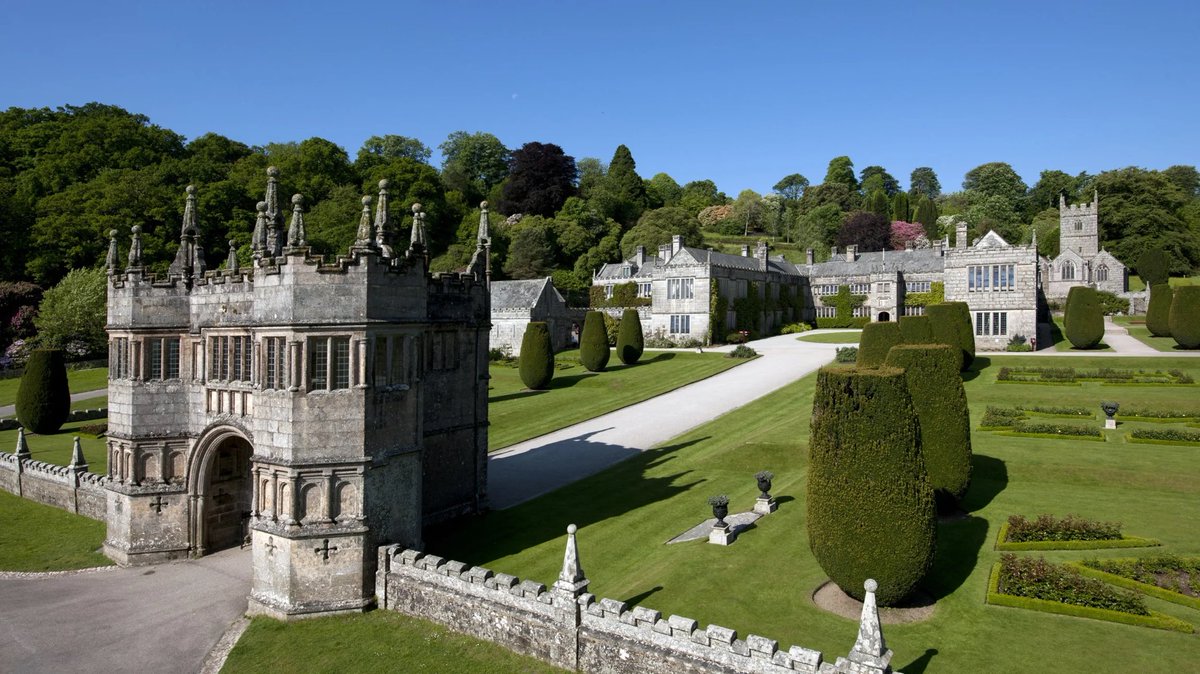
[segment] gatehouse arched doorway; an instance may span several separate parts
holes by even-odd
[[[890,316],[889,312],[884,311],[879,313],[878,318],[878,322],[890,322]]]
[[[193,457],[193,466],[189,473],[189,495],[192,506],[189,537],[192,556],[202,556],[243,544],[248,541],[252,502],[253,482],[251,478],[251,459],[254,449],[241,431],[233,428],[215,429],[201,438]]]

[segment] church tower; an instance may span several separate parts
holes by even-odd
[[[1099,252],[1098,235],[1098,193],[1094,191],[1094,198],[1091,203],[1066,205],[1064,196],[1060,194],[1060,252],[1073,251],[1085,259],[1091,259]]]

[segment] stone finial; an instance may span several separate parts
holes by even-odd
[[[73,443],[72,456],[68,468],[77,472],[85,472],[89,469],[87,462],[84,458],[79,437],[75,435]]]
[[[274,166],[270,166],[266,170],[268,177],[266,191],[264,199],[267,206],[267,214],[269,219],[276,222],[280,217],[278,205],[278,180],[279,172],[278,168]]]
[[[196,238],[198,228],[197,224],[195,187],[189,184],[186,188],[186,203],[181,225],[180,241],[175,258],[169,268],[169,274],[187,276],[195,264],[193,257],[193,243]]]
[[[106,258],[106,266],[109,276],[117,273],[119,262],[119,254],[117,238],[118,230],[113,229],[109,231],[110,241],[108,251]]]
[[[372,202],[372,197],[368,195],[362,197],[361,201],[362,205],[362,211],[354,245],[354,247],[364,249],[370,247],[373,242],[372,231],[372,216],[370,206]]]
[[[390,244],[390,222],[388,208],[388,183],[387,179],[381,179],[378,184],[379,189],[375,215],[375,244],[384,257],[392,257],[393,253]]]
[[[486,245],[490,238],[489,234],[488,205],[488,201],[482,201],[480,204],[481,213],[477,237],[480,246]]]
[[[255,259],[263,256],[267,249],[267,205],[265,201],[259,201],[256,205],[256,218],[255,225],[252,236],[252,252]]]
[[[14,454],[19,459],[27,459],[30,457],[31,453],[26,440],[24,429],[23,427],[19,427],[15,451]]]
[[[291,222],[288,229],[287,238],[287,244],[289,248],[297,248],[306,246],[306,235],[303,214],[303,207],[304,197],[300,194],[296,194],[292,196],[293,210],[293,214]]]
[[[207,269],[207,266],[205,254],[203,246],[198,241],[194,246],[194,258],[193,263],[194,267],[194,275],[198,277],[203,275]]]
[[[559,577],[552,587],[556,590],[574,597],[580,597],[589,584],[580,563],[576,538],[577,527],[574,523],[567,526],[567,541],[562,569]]]
[[[413,223],[410,240],[410,250],[416,250],[423,249],[425,245],[424,218],[425,216],[420,203],[414,203],[412,207],[413,217]]]
[[[135,225],[131,228],[132,238],[127,264],[127,271],[133,271],[142,269],[142,252],[141,229],[140,225]]]
[[[226,267],[226,272],[231,276],[237,275],[239,272],[239,261],[237,255],[237,246],[235,240],[231,239],[228,242],[229,246],[229,250]]]
[[[871,669],[868,671],[890,672],[889,664],[893,653],[887,648],[881,629],[876,602],[875,593],[878,588],[877,582],[873,579],[867,579],[864,583],[865,594],[857,639],[847,659]]]
[[[194,185],[189,185],[185,188],[186,196],[186,200],[184,213],[181,225],[181,237],[196,233],[198,229],[197,225],[196,204],[196,189]]]

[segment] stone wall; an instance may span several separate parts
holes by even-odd
[[[97,520],[104,521],[106,517],[106,486],[109,478],[69,467],[33,460],[0,451],[0,487],[11,493],[36,502],[56,507]]]
[[[862,624],[854,652],[834,663],[824,662],[821,652],[797,646],[782,651],[776,640],[752,634],[739,638],[738,631],[713,624],[702,628],[696,620],[676,615],[664,617],[659,611],[640,606],[629,609],[625,603],[582,592],[589,582],[582,576],[571,532],[562,577],[548,590],[544,584],[397,546],[380,547],[375,588],[378,607],[437,622],[459,632],[485,639],[572,671],[624,674],[696,673],[709,672],[757,674],[835,674],[839,673],[878,674],[885,672],[892,653],[884,649],[872,595],[869,591]],[[871,643],[879,645],[876,654],[867,653]]]

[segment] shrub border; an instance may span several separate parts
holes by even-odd
[[[1060,434],[1034,433],[1023,433],[1009,430],[1011,431],[997,432],[994,434],[1015,437],[1041,438],[1067,440],[1076,440],[1096,442],[1107,442],[1106,436],[1091,436]]]
[[[1195,609],[1200,609],[1200,598],[1189,596],[1154,585],[1086,566],[1081,562],[1069,560],[1066,564],[1078,570],[1083,574],[1124,588],[1129,589],[1173,603]],[[1139,558],[1108,558],[1103,561],[1123,562],[1128,561],[1135,561]]]
[[[988,583],[985,603],[997,606],[1031,610],[1073,617],[1087,618],[1136,626],[1141,626],[1170,631],[1175,631],[1191,634],[1196,630],[1191,623],[1151,609],[1149,616],[1143,616],[1105,609],[1068,604],[1060,602],[1004,594],[999,592],[1000,561],[993,564]]]
[[[1155,439],[1133,438],[1131,434],[1125,434],[1125,442],[1135,444],[1150,444],[1176,446],[1200,446],[1200,442],[1194,441],[1178,441]]]
[[[1006,520],[999,528],[993,550],[1002,551],[1087,550],[1094,549],[1149,547],[1156,547],[1161,546],[1161,542],[1156,539],[1136,537],[1122,535],[1122,539],[1094,540],[1041,541],[1010,542],[1006,540],[1009,529],[1009,525]]]

